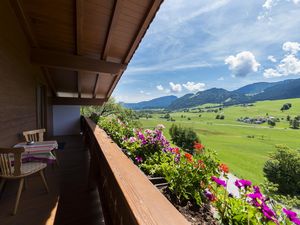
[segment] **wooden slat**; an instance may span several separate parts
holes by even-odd
[[[38,49],[32,49],[31,54],[31,62],[39,65],[48,67],[57,68],[75,71],[80,71],[99,72],[115,74],[119,72],[122,69],[126,68],[126,66],[121,64],[116,63],[108,62],[101,60],[94,59],[81,56],[66,54],[53,51]]]
[[[53,105],[101,105],[108,100],[105,98],[101,99],[97,98],[90,99],[92,98],[76,98],[60,97],[56,97],[51,99]]]
[[[81,74],[82,72],[81,71],[77,71],[77,86],[78,94],[78,98],[81,98]]]

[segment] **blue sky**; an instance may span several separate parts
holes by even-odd
[[[119,101],[130,102],[137,102],[167,95],[181,96],[185,94],[200,91],[214,87],[224,88],[228,90],[233,90],[247,84],[262,81],[269,82],[300,77],[300,0],[187,0],[165,0],[145,36],[143,40],[112,95]]]

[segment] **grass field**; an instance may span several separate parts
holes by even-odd
[[[169,139],[168,129],[172,123],[180,124],[184,126],[193,128],[199,136],[203,144],[208,148],[215,150],[222,162],[226,163],[230,168],[232,173],[241,178],[249,179],[258,184],[263,182],[263,166],[268,157],[269,153],[274,151],[277,144],[283,144],[296,149],[300,149],[300,130],[289,129],[289,122],[285,120],[288,114],[292,118],[300,114],[300,99],[293,99],[255,102],[254,106],[245,107],[241,106],[232,106],[222,109],[220,113],[225,116],[225,120],[218,120],[214,118],[219,113],[209,112],[196,113],[192,112],[177,112],[169,114],[177,121],[172,122],[159,118],[162,114],[153,114],[153,118],[145,119],[139,119],[144,128],[152,128],[161,123],[166,126],[165,134]],[[276,123],[275,128],[270,128],[266,123],[261,125],[255,125],[243,123],[236,121],[237,118],[246,116],[250,117],[265,116],[267,112],[269,116],[280,118],[281,121]],[[292,103],[292,108],[283,112],[279,110],[284,103]],[[254,138],[250,138],[247,136],[254,136]],[[185,118],[181,118],[182,114]],[[190,120],[187,119],[189,116]]]

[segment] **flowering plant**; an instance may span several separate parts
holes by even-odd
[[[295,212],[283,208],[281,211],[281,207],[263,194],[258,186],[252,186],[252,181],[241,179],[237,179],[233,184],[239,189],[239,197],[235,197],[226,190],[227,184],[226,180],[212,176],[211,181],[212,179],[212,185],[204,193],[206,197],[218,210],[218,214],[220,221],[224,224],[287,224],[300,224],[300,220]]]

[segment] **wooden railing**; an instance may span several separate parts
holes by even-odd
[[[111,140],[109,136],[90,119],[84,118],[82,122],[85,142],[91,154],[91,168],[92,176],[98,187],[99,192],[106,224],[119,225],[184,225],[190,224],[147,178],[123,153],[117,145]]]

